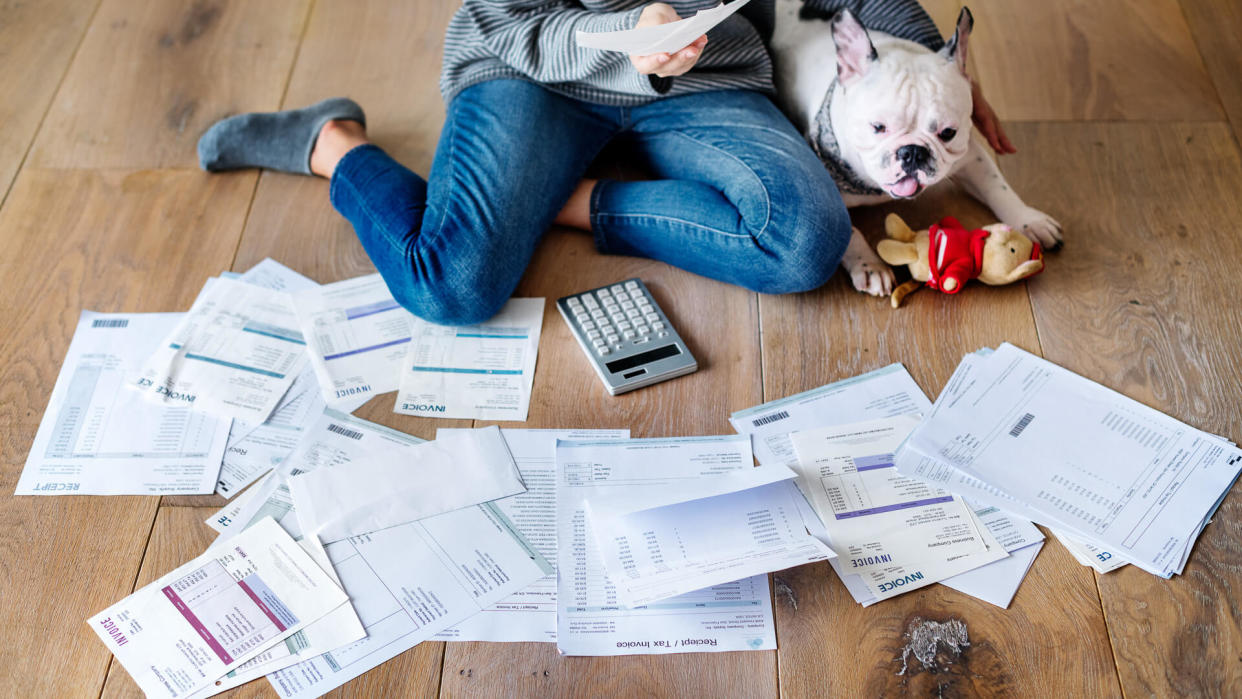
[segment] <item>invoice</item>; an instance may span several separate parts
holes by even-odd
[[[544,298],[511,298],[494,318],[476,325],[459,327],[440,326],[417,319],[412,322],[412,337],[401,374],[400,387],[394,409],[396,413],[432,417],[495,420],[526,421],[544,311]]]
[[[396,302],[379,273],[328,284],[296,295],[295,300],[300,327],[307,340],[310,359],[326,402],[333,407],[352,397],[369,397],[397,389],[402,361],[411,338],[410,325],[414,317]]]
[[[87,622],[148,696],[176,698],[198,691],[224,674],[347,601],[346,595],[330,578],[274,521],[264,520],[231,540],[228,546],[209,551],[98,614]]]
[[[287,391],[306,360],[305,344],[297,327],[290,295],[233,279],[211,278],[188,313],[149,358],[132,384],[155,402],[193,407],[197,410],[256,423],[264,422]]]

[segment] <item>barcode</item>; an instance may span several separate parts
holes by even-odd
[[[345,428],[329,422],[328,430],[355,440],[361,440],[363,437],[363,433]]]
[[[128,324],[128,319],[94,319],[92,325],[93,328],[125,328]]]
[[[790,414],[786,411],[781,411],[753,420],[753,426],[758,427],[777,421],[788,418]]]
[[[1009,433],[1010,436],[1014,437],[1018,437],[1021,433],[1030,423],[1034,419],[1034,414],[1027,413],[1016,423]]]

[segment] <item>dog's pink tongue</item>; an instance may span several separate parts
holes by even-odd
[[[893,194],[903,197],[912,196],[917,191],[918,185],[918,181],[916,177],[912,176],[907,176],[898,181],[892,188]]]

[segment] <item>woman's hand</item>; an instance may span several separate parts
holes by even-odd
[[[972,121],[984,136],[991,147],[999,155],[1016,153],[1016,149],[1009,140],[995,112],[983,96],[979,83],[971,79],[973,107]]]
[[[674,53],[660,53],[645,55],[631,55],[630,60],[640,74],[654,74],[660,77],[670,77],[682,75],[690,70],[695,65],[707,41],[706,35],[702,35],[686,47]],[[645,7],[641,14],[635,28],[664,24],[682,19],[671,6],[662,2],[654,2]]]

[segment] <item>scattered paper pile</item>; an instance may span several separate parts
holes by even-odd
[[[897,454],[897,469],[982,503],[1013,512],[1062,532],[1060,536],[1082,548],[1074,553],[1081,561],[1107,554],[1106,560],[1128,562],[1165,579],[1182,571],[1196,539],[1242,470],[1242,452],[1225,440],[1196,429],[1006,343],[998,349],[966,356],[935,405]]]
[[[784,464],[798,473],[797,484],[806,497],[802,520],[837,553],[830,563],[855,600],[864,606],[938,582],[996,605],[1007,607],[1041,548],[1044,537],[1030,522],[991,505],[955,496],[941,486],[897,473],[893,453],[931,406],[902,365],[895,364],[870,373],[735,413],[730,419],[736,431],[753,436],[757,458],[763,464]]]
[[[630,439],[628,430],[441,429],[431,443],[347,414],[375,394],[397,391],[397,413],[523,420],[529,405],[544,299],[513,299],[495,319],[469,328],[443,328],[418,321],[397,305],[377,275],[321,286],[268,259],[245,274],[212,278],[187,314],[82,314],[16,494],[220,493],[235,498],[206,522],[221,534],[207,552],[88,621],[148,695],[205,697],[265,675],[281,697],[317,697],[425,640],[554,642],[567,656],[771,650],[776,642],[767,572],[827,559],[856,601],[868,605],[935,582],[1007,608],[1044,542],[1035,522],[1048,526],[1080,562],[1105,572],[1129,562],[1165,578],[1181,572],[1197,537],[1242,469],[1242,451],[1218,437],[1199,431],[1009,345],[967,356],[933,406],[900,364],[732,414],[735,436]]]

